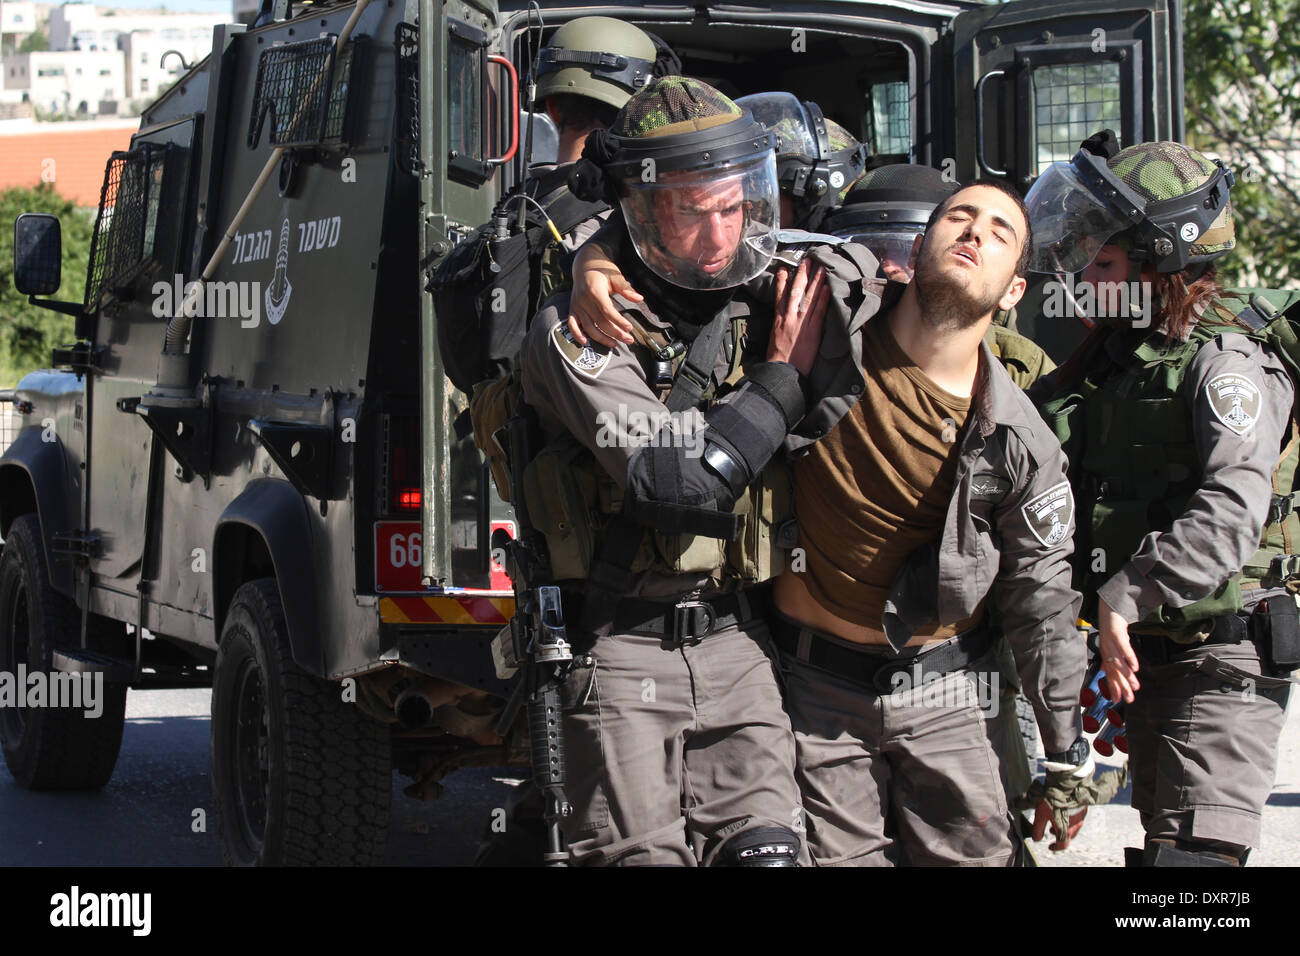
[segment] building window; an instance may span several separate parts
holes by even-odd
[[[140,64],[147,64],[148,60],[148,56],[147,52],[142,52],[140,55]]]
[[[100,76],[107,76],[111,75],[111,70],[107,69],[102,69],[98,72]]]
[[[75,75],[79,76],[82,75],[82,70],[80,67],[76,68],[75,69]]]
[[[54,77],[66,75],[64,67],[48,67],[46,68],[38,68],[37,73],[37,77]]]
[[[147,92],[149,89],[149,80],[143,77],[140,81],[140,88],[141,92]]]

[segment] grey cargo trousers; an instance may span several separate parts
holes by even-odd
[[[1141,686],[1125,713],[1132,787],[1132,806],[1139,811],[1148,838],[1228,845],[1219,849],[1231,853],[1260,845],[1261,811],[1273,785],[1279,739],[1290,689],[1290,680],[1263,674],[1257,647],[1250,640],[1234,645],[1194,646],[1167,663],[1156,663],[1143,654],[1144,638],[1135,642],[1139,657]]]
[[[871,866],[920,865],[1011,866],[1017,861],[1018,842],[986,716],[999,720],[1016,719],[1000,713],[997,688],[989,686],[989,675],[998,671],[992,655],[977,663],[979,671],[959,670],[912,688],[880,692],[815,667],[783,652],[781,658],[786,703],[796,738],[797,777],[807,815],[807,840],[815,866]],[[868,654],[872,651],[820,632],[803,629],[821,638]]]
[[[802,815],[794,774],[794,739],[780,697],[766,622],[757,619],[709,634],[698,643],[678,646],[660,636],[623,633],[599,638],[587,654],[593,663],[578,667],[565,683],[564,700],[568,769],[567,796],[575,811],[562,825],[574,865],[711,865],[727,837],[759,826],[780,826],[802,835]]]

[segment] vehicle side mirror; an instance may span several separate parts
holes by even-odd
[[[49,295],[57,292],[61,284],[61,229],[59,219],[53,215],[36,213],[24,213],[16,219],[14,229],[14,284],[19,293],[26,295]]]

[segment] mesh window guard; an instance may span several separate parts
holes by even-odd
[[[1053,162],[1071,160],[1082,141],[1102,128],[1123,129],[1121,103],[1121,78],[1119,62],[1045,65],[1035,68],[1032,75],[1035,107],[1034,125],[1037,148],[1035,176]]]
[[[270,119],[269,143],[277,147],[309,147],[343,142],[352,70],[358,44],[364,37],[348,43],[336,59],[335,52],[336,36],[326,36],[262,50],[259,60],[247,141],[249,148],[257,148],[265,122]]]
[[[152,256],[167,148],[151,144],[145,144],[126,152],[114,152],[108,163],[92,241],[86,288],[85,311],[91,313],[104,304],[104,299],[131,280]]]
[[[397,121],[395,130],[396,144],[395,158],[400,169],[409,174],[417,176],[424,172],[420,157],[420,129],[418,63],[418,29],[409,23],[398,23],[396,30]]]

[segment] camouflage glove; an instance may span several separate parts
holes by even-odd
[[[1052,827],[1054,832],[1061,835],[1069,833],[1071,812],[1090,806],[1100,805],[1110,802],[1127,781],[1127,766],[1103,773],[1094,779],[1092,774],[1095,764],[1091,756],[1086,763],[1078,767],[1050,762],[1045,763],[1046,779],[1034,781],[1025,795],[1017,799],[1016,806],[1018,810],[1033,810],[1044,800],[1052,811]]]

